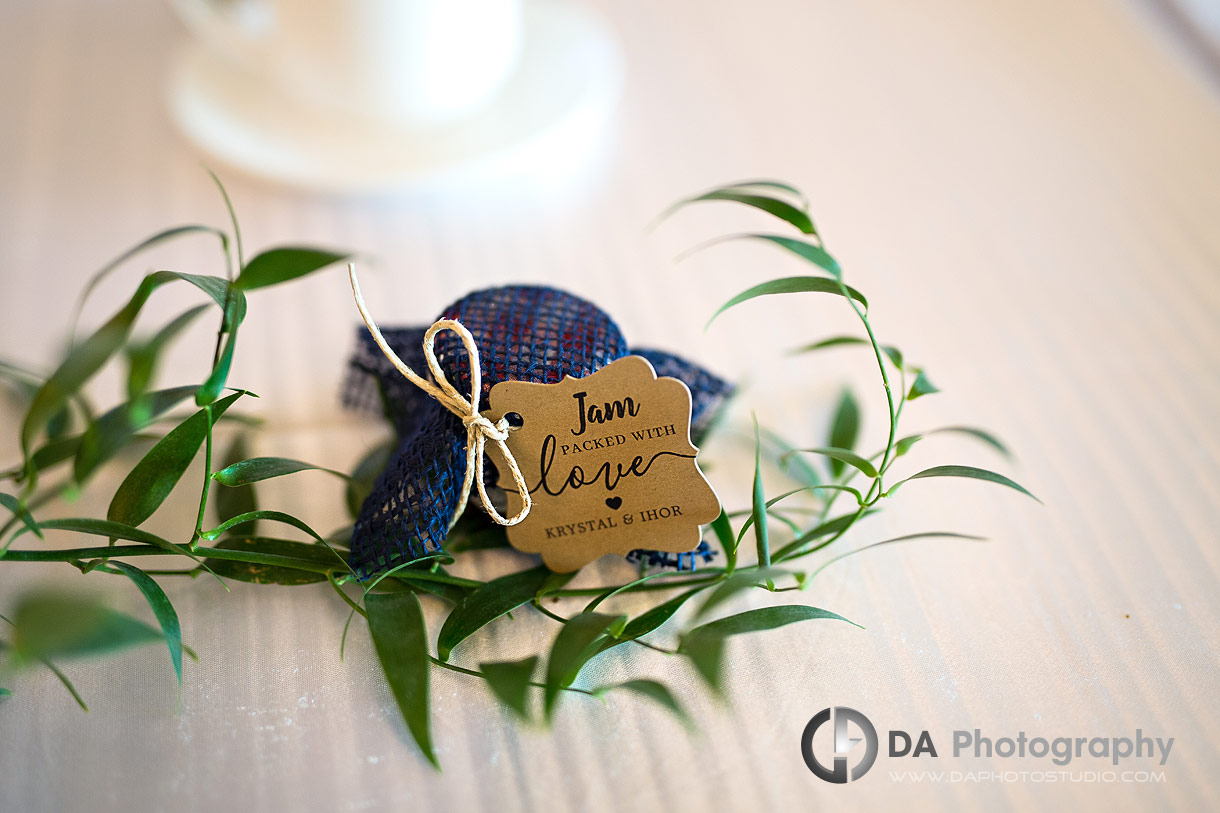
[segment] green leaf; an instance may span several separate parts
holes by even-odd
[[[730,573],[734,570],[736,564],[738,543],[733,534],[730,520],[723,508],[720,515],[711,523],[711,527],[721,546],[726,558],[726,571]]]
[[[205,233],[217,236],[227,251],[227,235],[212,227],[201,225],[185,225],[165,230],[148,238],[132,248],[125,251],[94,274],[86,285],[77,303],[72,320],[73,334],[87,300],[95,289],[110,273],[128,260],[142,252],[162,242],[183,235],[197,233]]]
[[[802,546],[811,541],[827,536],[833,536],[844,532],[849,528],[859,519],[875,512],[876,508],[860,514],[856,511],[837,517],[819,525],[799,536],[780,550],[776,558],[781,560],[795,556]],[[803,551],[798,555],[803,555],[819,548],[815,547],[808,551]]]
[[[210,541],[214,540],[232,528],[248,524],[253,524],[259,520],[268,520],[280,522],[291,526],[303,531],[312,537],[318,543],[324,545],[328,544],[326,540],[306,523],[298,518],[284,512],[263,509],[245,513],[233,517],[211,530],[200,534],[201,538]]]
[[[859,406],[850,389],[845,388],[842,393],[830,429],[827,446],[838,449],[851,450],[855,448],[859,430],[860,416]],[[837,478],[843,473],[845,461],[830,455],[832,476]],[[859,469],[867,473],[866,469]]]
[[[258,537],[232,537],[221,540],[214,548],[201,550],[212,555],[204,562],[218,576],[248,583],[293,586],[327,581],[326,573],[297,569],[294,564],[312,568],[324,567],[333,568],[336,564],[335,552],[323,546],[300,542]],[[262,554],[273,561],[265,563],[252,563],[214,557],[216,550],[229,550]]]
[[[840,346],[853,345],[863,345],[871,347],[871,342],[867,339],[854,336],[843,335],[833,337],[800,347],[790,351],[790,355],[802,354]],[[882,345],[881,349],[899,370],[903,369],[903,354],[898,347]]]
[[[679,208],[696,202],[715,201],[723,201],[734,202],[761,210],[792,225],[804,234],[817,235],[813,222],[807,212],[787,202],[773,196],[742,191],[744,187],[736,185],[717,189],[680,201],[669,208],[660,218],[661,220]]]
[[[302,277],[327,266],[348,258],[350,254],[311,248],[282,247],[266,251],[256,256],[244,267],[235,283],[236,287],[242,290],[251,290],[285,282]]]
[[[371,636],[385,675],[410,733],[429,762],[439,770],[439,764],[433,748],[430,727],[429,674],[430,667],[426,627],[419,600],[412,591],[374,593],[365,597]]]
[[[45,593],[29,595],[19,603],[14,614],[14,650],[23,660],[44,660],[102,654],[163,639],[161,633],[139,620],[110,609],[92,600],[69,594]]]
[[[144,394],[153,378],[156,362],[162,350],[200,314],[209,308],[208,304],[202,304],[186,311],[165,325],[148,341],[131,347],[128,352],[129,369],[128,378],[128,399],[134,401]]]
[[[868,544],[833,557],[820,564],[807,579],[803,587],[807,587],[815,577],[832,564],[848,557],[876,547],[927,538],[950,538],[977,541],[985,541],[984,537],[963,534],[952,532],[924,532],[900,536]]]
[[[912,401],[924,395],[940,392],[938,388],[932,384],[923,371],[920,370],[906,397],[907,401]]]
[[[707,327],[720,315],[732,307],[761,296],[812,292],[842,295],[842,283],[831,278],[802,276],[776,279],[761,283],[750,288],[735,296],[719,308],[708,321]],[[849,296],[867,308],[867,300],[860,292],[849,286],[845,286]]]
[[[768,242],[783,249],[829,273],[836,278],[841,278],[842,270],[837,260],[820,246],[806,241],[779,235],[759,233],[733,235],[716,241],[747,239]]]
[[[871,462],[848,449],[829,447],[816,447],[818,448],[801,449],[796,451],[821,455],[829,458],[833,461],[840,461],[855,468],[870,478],[876,478],[877,470]]]
[[[247,305],[244,293],[231,285],[226,305],[223,330],[226,334],[223,347],[209,377],[199,389],[195,399],[197,406],[204,406],[215,401],[225,387],[231,367],[237,338],[238,328],[245,317]]]
[[[15,496],[5,493],[0,493],[0,503],[11,512],[32,532],[40,539],[44,539],[42,532],[30,513]],[[0,539],[0,552],[7,547]]]
[[[819,608],[802,605],[780,605],[750,610],[701,625],[683,634],[679,644],[679,652],[688,657],[709,686],[717,693],[722,692],[723,648],[725,638],[739,634],[773,629],[801,621],[823,619],[839,620],[855,624],[842,616]]]
[[[528,700],[528,692],[539,658],[534,655],[518,661],[480,663],[480,670],[496,697],[513,711],[523,720],[527,721],[531,718]]]
[[[162,285],[177,280],[186,279],[190,276],[168,271],[158,271],[145,277],[127,304],[83,342],[75,346],[56,370],[39,389],[28,408],[21,430],[21,446],[32,484],[35,478],[29,462],[33,442],[38,433],[64,405],[68,399],[86,383],[126,341],[135,319],[153,291]]]
[[[544,695],[544,703],[547,719],[551,718],[556,702],[563,689],[570,687],[588,661],[603,650],[599,645],[600,639],[607,634],[615,638],[627,621],[626,615],[615,616],[593,613],[583,613],[570,619],[561,629],[552,646],[547,666]]]
[[[81,442],[81,436],[69,436],[55,441],[51,441],[40,447],[31,455],[29,465],[34,471],[39,472],[72,458],[79,450]]]
[[[396,444],[394,440],[389,440],[374,447],[362,458],[353,471],[345,491],[345,499],[349,514],[353,520],[358,517],[363,503],[372,492],[377,479],[385,469]]]
[[[544,586],[551,574],[547,567],[541,566],[528,570],[509,574],[489,582],[478,588],[451,612],[442,625],[437,642],[437,655],[443,661],[447,661],[452,651],[458,644],[483,627],[498,618],[532,600]]]
[[[776,577],[783,575],[788,575],[788,571],[782,569],[769,567],[759,567],[739,571],[718,584],[694,615],[695,620],[706,617],[716,608],[744,590],[770,582]]]
[[[180,690],[182,685],[182,656],[183,648],[180,623],[175,609],[167,596],[159,585],[143,571],[134,566],[118,560],[113,560],[105,567],[121,573],[131,579],[147,600],[157,619],[170,653],[173,666]]]
[[[12,695],[12,691],[4,687],[0,687],[0,697],[5,697]]]
[[[75,456],[73,476],[77,483],[82,483],[102,464],[110,459],[128,444],[138,430],[194,393],[197,387],[185,386],[152,392],[137,400],[128,402],[110,410],[91,423],[81,436]]]
[[[216,502],[217,516],[221,524],[237,516],[257,511],[258,505],[256,490],[251,487],[237,489],[225,488],[215,490],[214,494]],[[247,436],[244,432],[237,435],[224,457],[221,465],[226,466],[248,458]],[[257,536],[257,521],[253,521],[248,525],[247,536]]]
[[[936,477],[954,477],[976,479],[1000,484],[1018,491],[1032,498],[1041,503],[1039,499],[1018,483],[1003,475],[988,470],[970,466],[954,465],[945,465],[929,468],[896,483],[886,492],[887,496],[892,495],[900,485],[911,480]]]
[[[323,471],[344,479],[349,479],[347,475],[341,472],[292,459],[276,457],[256,457],[236,462],[211,475],[212,479],[225,486],[237,487],[272,478],[308,470]]]
[[[187,469],[210,431],[211,423],[245,392],[239,391],[221,400],[211,407],[211,418],[207,409],[199,410],[159,441],[129,473],[117,490],[109,506],[107,517],[113,521],[136,526],[148,519],[164,501]]]
[[[659,704],[675,715],[683,723],[689,725],[691,721],[689,717],[673,695],[666,686],[657,681],[645,679],[635,679],[618,684],[602,687],[594,690],[594,694],[600,696],[617,689],[623,689],[648,698]]]
[[[785,473],[807,486],[816,486],[822,484],[822,478],[814,468],[805,460],[799,456],[787,454],[795,447],[790,442],[765,427],[760,427],[761,439],[768,452],[775,456],[777,466]]]
[[[602,650],[639,638],[656,630],[673,617],[680,608],[691,598],[711,586],[710,584],[696,587],[652,608],[628,622],[617,638],[607,638],[602,645]]]
[[[900,457],[908,453],[913,446],[925,436],[924,434],[916,434],[899,439],[895,443],[895,458]]]
[[[978,428],[965,426],[950,426],[932,430],[900,440],[897,445],[900,450],[900,454],[905,452],[918,440],[929,435],[946,433],[955,434],[963,434],[981,441],[992,448],[1006,458],[1012,458],[1012,454],[1005,444],[990,432]],[[905,448],[901,445],[905,443]]]
[[[759,566],[765,568],[770,566],[769,530],[767,519],[767,507],[762,478],[761,459],[761,444],[756,417],[754,421],[755,437],[755,466],[752,496],[752,510],[751,517],[754,527],[758,560]]]
[[[90,518],[61,518],[37,522],[38,526],[43,530],[60,530],[131,541],[154,546],[175,554],[189,556],[193,559],[197,559],[186,549],[161,537],[136,527],[115,521]]]
[[[68,691],[83,711],[87,713],[89,710],[85,702],[73,684],[64,673],[48,660],[41,661],[56,677]]]

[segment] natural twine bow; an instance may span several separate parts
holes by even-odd
[[[356,305],[373,339],[384,354],[407,379],[438,401],[447,409],[460,418],[467,431],[465,478],[461,490],[459,503],[450,524],[451,529],[465,509],[473,484],[477,489],[482,505],[493,521],[503,526],[512,526],[522,521],[531,509],[532,502],[528,487],[516,461],[506,444],[510,427],[505,417],[493,422],[478,411],[481,389],[481,373],[478,349],[472,334],[458,320],[440,319],[429,327],[424,336],[423,348],[427,365],[435,380],[435,384],[420,376],[408,367],[388,344],[367,309],[358,284],[354,263],[349,263],[349,275]],[[518,514],[506,519],[497,512],[486,492],[483,478],[485,445],[488,440],[496,442],[511,473],[523,504]],[[464,398],[447,379],[434,353],[435,335],[444,330],[451,330],[458,334],[468,354],[471,379],[471,397]]]

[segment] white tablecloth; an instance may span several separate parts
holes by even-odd
[[[865,446],[884,441],[884,402],[865,358],[853,349],[793,360],[780,349],[852,328],[842,303],[816,296],[751,303],[701,332],[710,310],[751,282],[801,270],[765,246],[719,247],[675,267],[671,258],[699,240],[766,222],[742,210],[704,206],[649,234],[645,224],[674,198],[726,180],[763,176],[789,178],[809,191],[816,220],[851,281],[868,293],[881,339],[901,346],[944,392],[907,409],[910,430],[980,422],[1008,439],[1020,460],[1008,470],[1045,500],[1044,507],[1005,489],[963,482],[912,483],[845,543],[935,529],[985,533],[991,542],[922,541],[837,563],[798,599],[837,611],[868,628],[819,621],[731,642],[730,703],[718,707],[679,661],[637,651],[596,661],[590,683],[640,675],[666,677],[690,707],[701,732],[690,736],[660,709],[627,696],[563,704],[554,731],[520,730],[471,678],[436,674],[434,711],[441,775],[418,757],[359,626],[338,659],[344,608],[325,586],[280,589],[166,580],[200,664],[187,663],[180,712],[165,652],[156,649],[67,667],[93,710],[83,715],[49,673],[27,673],[0,704],[0,810],[804,809],[833,804],[973,809],[1215,807],[1220,791],[1217,573],[1220,374],[1220,99],[1144,6],[1134,2],[815,2],[602,4],[621,36],[629,70],[623,101],[598,160],[567,184],[374,199],[311,198],[225,172],[249,248],[299,241],[348,247],[377,257],[364,282],[383,322],[426,323],[450,300],[476,286],[512,280],[560,284],[605,306],[633,340],[679,350],[752,385],[741,403],[806,446],[819,442],[839,387],[850,381],[866,403]],[[17,2],[0,8],[0,347],[8,358],[45,365],[61,345],[75,292],[102,261],[161,227],[182,222],[224,223],[223,209],[195,154],[171,128],[162,101],[164,67],[185,34],[159,2]],[[232,380],[256,391],[269,426],[255,450],[349,467],[385,430],[340,411],[336,395],[357,322],[340,272],[253,296]],[[890,771],[1040,769],[1041,761],[952,758],[950,731],[978,729],[1000,736],[1132,736],[1135,729],[1176,740],[1161,783],[901,782]],[[863,710],[880,729],[930,730],[940,761],[881,758],[867,777],[843,787],[822,782],[803,765],[798,738],[811,715],[834,704]],[[0,606],[37,583],[105,591],[121,608],[147,613],[131,586],[59,565],[0,565]],[[86,314],[95,321],[114,308],[148,267],[217,273],[218,252],[196,237],[136,263],[100,292]],[[308,472],[263,492],[264,504],[297,511],[325,529],[341,524],[341,498],[333,480]],[[524,656],[554,635],[553,623],[522,612],[468,642],[459,662]],[[949,462],[1004,467],[982,448],[949,438],[919,445],[902,470]],[[749,480],[727,462],[711,474],[730,507],[744,506]],[[207,362],[189,341],[173,354],[168,380],[198,380]],[[149,524],[168,533],[189,521],[191,495],[181,494]],[[111,482],[97,495],[62,511],[104,511]],[[16,412],[7,410],[2,454],[13,460]],[[601,562],[588,582],[625,576],[625,565]],[[707,451],[731,462],[741,446],[728,437]],[[466,572],[495,574],[508,560],[490,556]],[[98,393],[117,400],[118,377],[101,379]],[[1079,759],[1073,770],[1106,768],[1107,760]]]

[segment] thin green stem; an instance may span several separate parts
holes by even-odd
[[[203,483],[194,532],[190,545],[193,549],[201,537],[210,487],[212,470],[211,469],[213,438],[213,418],[212,405],[208,404],[204,407],[207,419],[207,429],[205,437],[205,459]]]

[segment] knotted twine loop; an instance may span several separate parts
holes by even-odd
[[[451,529],[464,511],[473,485],[477,490],[484,509],[493,521],[504,526],[516,525],[526,517],[533,505],[530,492],[518,465],[506,443],[511,428],[506,418],[493,422],[478,411],[481,389],[481,372],[477,345],[470,331],[457,320],[441,319],[432,324],[425,333],[423,343],[425,359],[435,383],[420,376],[407,366],[385,340],[380,330],[368,311],[359,287],[354,263],[349,263],[349,276],[356,305],[373,339],[382,352],[403,376],[439,402],[462,421],[467,433],[465,475],[457,507],[449,525]],[[488,439],[496,443],[508,467],[523,503],[519,513],[506,519],[498,513],[486,492],[484,481],[485,447]],[[434,352],[435,336],[446,329],[458,334],[470,360],[471,394],[469,399],[462,396],[446,377]]]

